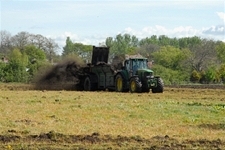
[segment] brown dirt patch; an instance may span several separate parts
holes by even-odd
[[[90,135],[66,135],[52,131],[48,133],[42,133],[38,135],[19,135],[21,136],[11,134],[9,135],[0,135],[0,142],[3,147],[9,146],[13,149],[21,149],[21,143],[23,143],[23,148],[29,148],[33,149],[38,148],[44,149],[42,148],[55,149],[57,146],[57,149],[65,149],[66,146],[68,150],[69,149],[77,148],[80,149],[92,149],[93,147],[103,149],[122,149],[126,148],[131,149],[147,149],[151,150],[162,149],[170,150],[179,149],[221,149],[225,148],[225,141],[221,141],[220,139],[212,140],[203,139],[195,140],[189,140],[179,141],[176,139],[172,138],[167,135],[163,136],[156,136],[149,139],[143,138],[139,136],[134,136],[130,137],[124,136],[101,135],[98,133],[93,133]]]

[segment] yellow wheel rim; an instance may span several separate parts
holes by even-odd
[[[122,91],[123,86],[122,79],[123,78],[118,78],[117,81],[117,87],[118,91]]]
[[[130,87],[132,89],[130,90],[134,92],[136,89],[136,85],[135,81],[131,81],[130,85],[131,83]]]

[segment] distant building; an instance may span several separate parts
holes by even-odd
[[[1,62],[8,63],[8,60],[4,55],[1,60]]]

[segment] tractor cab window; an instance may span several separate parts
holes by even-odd
[[[147,62],[148,64],[147,60],[143,59],[139,59],[139,68],[142,69],[147,69],[148,67],[147,66]]]
[[[130,62],[129,61],[125,61],[125,68],[126,70],[130,70]]]
[[[144,62],[141,60],[138,61],[139,65],[139,68],[142,69],[144,68]]]
[[[134,59],[132,62],[132,66],[133,74],[136,74],[136,70],[137,71],[139,67],[139,63],[137,59]]]
[[[135,75],[137,71],[137,70],[142,69],[147,69],[148,68],[148,64],[147,66],[148,62],[147,59],[131,59],[128,66],[126,63],[126,68],[130,70],[132,70],[132,74]],[[130,67],[131,68],[128,67],[129,65]]]
[[[133,70],[142,69],[147,69],[148,67],[147,68],[147,63],[148,63],[146,59],[134,59],[133,62]]]

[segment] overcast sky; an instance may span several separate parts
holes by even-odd
[[[66,37],[69,35],[73,42],[80,42],[87,44],[97,45],[101,42],[104,42],[107,37],[114,37],[118,34],[128,33],[136,36],[140,39],[154,35],[165,35],[169,37],[186,37],[199,36],[203,38],[208,38],[216,40],[221,40],[225,41],[225,0],[125,0],[127,1],[119,0],[88,0],[84,1],[78,0],[0,0],[1,10],[1,23],[0,29],[7,31],[14,35],[22,31],[24,31],[35,34],[40,34],[53,39],[61,46],[65,46]]]

